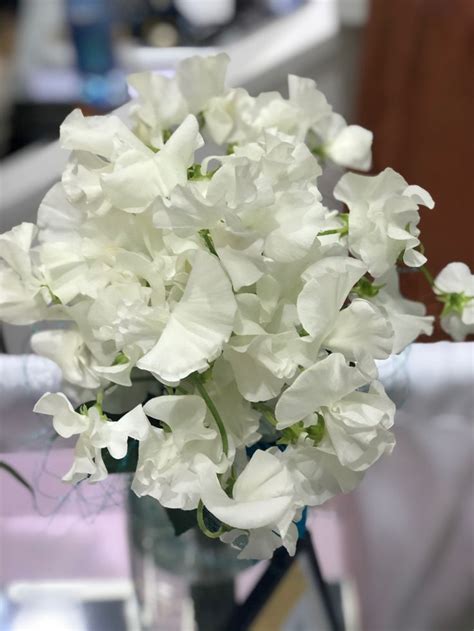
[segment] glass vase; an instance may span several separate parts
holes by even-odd
[[[146,497],[139,498],[131,491],[129,497],[129,531],[132,575],[134,581],[140,619],[143,631],[179,631],[183,630],[212,631],[223,631],[234,607],[234,580],[237,573],[249,566],[249,562],[237,559],[238,552],[218,540],[206,538],[196,526],[177,537],[166,511],[154,498]]]

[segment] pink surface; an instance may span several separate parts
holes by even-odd
[[[129,567],[126,518],[123,505],[125,481],[122,476],[113,476],[99,485],[81,484],[77,489],[63,483],[59,478],[70,466],[72,455],[71,450],[52,450],[45,463],[45,453],[32,451],[19,454],[6,454],[0,457],[17,469],[35,487],[36,497],[34,502],[28,491],[6,473],[0,471],[0,531],[2,554],[0,566],[1,581],[48,579],[93,578],[121,578],[129,576]]]

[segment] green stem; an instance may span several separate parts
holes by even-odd
[[[331,229],[320,232],[316,235],[319,237],[320,236],[324,236],[336,234],[340,234],[342,232],[343,228],[339,229]]]
[[[222,523],[220,527],[217,531],[212,531],[208,529],[205,523],[204,518],[204,506],[202,500],[200,500],[197,509],[197,522],[200,529],[207,537],[214,539],[218,538],[228,530],[226,528]]]
[[[434,288],[434,279],[431,273],[424,264],[418,269],[422,272],[430,286],[430,287]]]
[[[191,379],[201,396],[204,400],[216,423],[221,437],[224,454],[228,456],[228,438],[224,423],[214,403],[207,392],[202,382],[199,374],[195,373],[191,375]]]

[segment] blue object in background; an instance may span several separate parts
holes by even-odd
[[[300,519],[296,524],[298,532],[298,538],[301,539],[306,535],[307,529],[306,525],[308,512],[308,507],[305,506],[303,510],[302,515]]]
[[[82,81],[82,97],[85,104],[101,109],[113,109],[127,100],[127,89],[124,75],[117,66],[113,48],[112,25],[113,13],[110,0],[67,0],[67,16],[71,33],[71,37],[76,51],[76,62]]]

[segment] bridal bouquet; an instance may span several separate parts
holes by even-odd
[[[334,495],[352,490],[372,464],[393,448],[394,405],[377,379],[376,361],[400,352],[421,334],[430,334],[434,323],[422,304],[404,299],[398,291],[397,266],[420,268],[443,304],[442,325],[458,341],[474,330],[474,278],[464,263],[450,263],[435,280],[427,270],[419,233],[420,207],[433,208],[431,195],[389,168],[374,177],[347,172],[336,185],[333,196],[348,210],[342,213],[325,206],[317,181],[327,162],[360,171],[370,168],[372,133],[358,126],[347,126],[310,79],[289,76],[289,99],[271,91],[252,98],[245,90],[225,88],[227,55],[183,60],[173,79],[150,73],[133,74],[128,81],[138,96],[129,109],[129,124],[115,115],[85,117],[76,109],[61,125],[61,144],[72,153],[60,181],[50,190],[39,207],[37,226],[26,222],[0,236],[0,318],[15,324],[51,321],[31,338],[34,351],[57,362],[64,376],[64,392],[44,394],[34,411],[51,416],[55,431],[64,438],[77,437],[74,461],[64,480],[98,482],[124,463],[133,473],[132,489],[138,496],[151,495],[167,509],[187,510],[204,533],[240,548],[242,558],[268,558],[281,544],[293,555],[305,506],[318,506]]]

